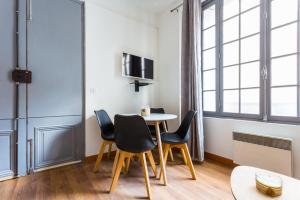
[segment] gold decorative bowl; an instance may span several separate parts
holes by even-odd
[[[281,195],[282,193],[282,179],[278,176],[273,175],[261,172],[257,172],[255,176],[256,178],[256,188],[262,193],[272,197],[276,197]]]

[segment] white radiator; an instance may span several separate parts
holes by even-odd
[[[269,170],[273,171],[290,176],[293,176],[292,147],[292,140],[290,139],[281,138],[265,136],[258,135],[246,133],[237,132],[233,132],[233,139],[234,143],[233,156],[234,163],[242,165],[252,166]]]

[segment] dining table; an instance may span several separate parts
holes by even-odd
[[[144,120],[146,121],[147,125],[155,125],[157,143],[159,154],[160,165],[162,176],[164,186],[165,185],[167,185],[167,181],[166,170],[165,168],[166,164],[164,161],[164,157],[163,153],[161,137],[160,127],[159,127],[161,123],[163,124],[164,128],[164,130],[167,130],[166,121],[176,119],[177,117],[177,115],[171,114],[153,113],[151,113],[151,114],[147,116],[143,116]]]

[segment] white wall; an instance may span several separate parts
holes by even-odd
[[[106,109],[112,119],[116,113],[138,113],[141,107],[146,105],[157,106],[158,102],[158,67],[157,60],[158,32],[157,28],[153,23],[154,16],[142,12],[133,8],[129,8],[120,4],[116,5],[109,4],[110,1],[103,1],[87,0],[86,3],[86,94],[86,156],[94,155],[98,153],[99,145],[101,140],[99,128],[94,115],[94,110],[101,109]],[[139,93],[134,92],[134,86],[129,84],[133,80],[121,77],[121,60],[123,51],[134,54],[154,59],[155,65],[155,80],[153,85],[141,88]]]
[[[165,108],[166,112],[176,114],[179,116],[180,112],[179,101],[180,103],[180,92],[179,88],[180,84],[180,71],[179,67],[180,59],[180,45],[179,41],[180,35],[180,26],[179,22],[180,14],[176,12],[171,13],[168,9],[167,11],[161,14],[158,21],[159,21],[159,66],[160,66],[159,70],[160,80],[159,95],[160,105]],[[178,120],[175,120],[168,122],[170,130],[175,130],[178,126]]]
[[[287,138],[291,138],[292,140],[294,154],[293,157],[294,161],[293,165],[294,171],[294,176],[300,179],[300,126],[296,125],[278,124],[252,121],[238,120],[231,119],[211,118],[205,118],[204,122],[205,124],[205,137],[206,151],[215,154],[228,158],[233,159],[233,148],[232,131],[235,130],[249,132],[264,135],[274,136]]]
[[[254,132],[259,134],[289,138],[293,139],[294,161],[293,168],[294,166],[294,176],[300,179],[300,126],[293,125],[269,123],[251,121],[217,118],[204,118],[205,144],[205,151],[227,158],[233,159],[233,148],[232,131],[235,130],[250,132]],[[170,110],[176,112],[176,108],[179,108],[179,79],[178,78],[179,72],[175,71],[179,69],[179,59],[177,59],[179,50],[179,33],[175,30],[179,31],[178,27],[180,26],[180,19],[177,15],[171,14],[167,10],[159,19],[160,23],[159,36],[160,36],[159,40],[160,70],[161,87],[160,88],[160,102]]]

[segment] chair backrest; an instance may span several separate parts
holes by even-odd
[[[95,114],[99,125],[101,130],[101,134],[102,138],[106,136],[104,135],[110,134],[114,132],[114,126],[110,118],[105,110],[97,110],[99,111],[95,111]]]
[[[176,132],[176,133],[181,136],[180,137],[187,140],[189,136],[188,133],[189,129],[193,119],[195,116],[197,112],[195,111],[189,110],[191,111],[188,111],[181,123],[177,131]]]
[[[165,113],[164,108],[150,108],[150,112],[153,113],[159,113],[164,114]]]
[[[154,113],[165,114],[165,112],[164,108],[150,108],[150,113]],[[159,126],[161,131],[168,131],[163,129],[165,128],[164,127],[163,124],[160,124]],[[166,128],[168,129],[168,125],[166,121],[165,124],[166,122]]]
[[[156,146],[155,145],[152,139],[150,131],[146,124],[145,120],[140,116],[136,115],[126,116],[120,115],[116,115],[115,118],[115,137],[116,137],[115,141],[118,148],[125,151],[133,153],[138,153],[148,151],[154,148]]]

